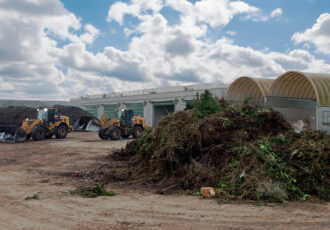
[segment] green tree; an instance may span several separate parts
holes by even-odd
[[[195,117],[198,118],[202,118],[208,115],[213,114],[221,110],[221,107],[218,100],[212,96],[212,95],[207,89],[202,95],[201,93],[200,101],[195,103],[194,108],[195,106]]]

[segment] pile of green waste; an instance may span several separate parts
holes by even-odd
[[[330,139],[324,132],[316,131],[305,131],[299,134],[293,131],[289,125],[280,114],[267,107],[251,106],[247,104],[239,105],[230,105],[225,102],[214,99],[207,90],[201,97],[200,101],[191,109],[174,113],[162,118],[155,128],[146,131],[143,137],[130,143],[121,152],[122,156],[134,156],[135,160],[133,167],[139,171],[151,176],[153,183],[172,183],[181,189],[193,190],[205,186],[215,187],[218,195],[233,198],[258,200],[279,201],[305,199],[310,196],[329,201],[330,197],[330,169],[329,165]]]

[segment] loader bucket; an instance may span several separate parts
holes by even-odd
[[[92,120],[91,119],[86,127],[86,131],[97,132],[99,131],[99,125],[93,122],[95,121]]]
[[[74,128],[75,131],[97,131],[99,130],[99,126],[95,123],[93,122],[93,118],[90,116],[81,116],[79,120],[75,123]]]
[[[20,127],[13,125],[3,125],[1,126],[0,127],[0,142],[6,142],[15,143],[22,142],[26,141],[26,134],[24,130]]]

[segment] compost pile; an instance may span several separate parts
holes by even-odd
[[[38,109],[29,107],[21,106],[8,106],[10,107],[6,107],[0,108],[0,125],[15,125],[19,126],[21,125],[23,120],[27,118],[32,119],[38,118],[37,117],[37,110]],[[69,106],[55,105],[54,107],[58,109],[58,113],[61,115],[68,116],[70,119],[70,125],[74,125],[77,120],[82,116],[90,116],[94,118],[95,118],[93,115],[86,111],[78,107]]]
[[[329,156],[330,150],[330,139],[325,133],[318,131],[306,131],[299,134],[294,132],[282,116],[270,108],[245,105],[230,105],[223,101],[215,101],[215,107],[208,103],[203,107],[203,94],[201,104],[196,106],[192,109],[171,114],[163,118],[154,129],[147,130],[141,139],[130,143],[119,153],[123,157],[129,157],[134,158],[133,171],[144,174],[144,178],[151,178],[152,183],[172,185],[177,188],[191,190],[198,189],[203,186],[211,186],[216,188],[218,196],[226,198],[278,201],[302,199],[312,196],[325,200],[330,200]]]
[[[58,108],[58,113],[61,115],[68,116],[70,119],[70,124],[73,125],[75,124],[77,120],[79,120],[81,116],[89,116],[93,118],[91,119],[97,119],[95,116],[88,112],[78,107],[70,106],[56,105],[54,106],[57,110]]]

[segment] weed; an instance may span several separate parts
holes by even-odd
[[[193,190],[188,192],[189,195],[197,196],[201,196],[202,194],[200,189],[195,189]]]
[[[285,188],[284,189],[290,190],[298,195],[298,197],[302,197],[304,195],[303,193],[296,184],[296,179],[290,176],[287,172],[289,167],[288,167],[286,163],[282,161],[280,157],[275,153],[274,153],[270,144],[267,139],[266,141],[257,143],[260,149],[259,153],[262,157],[266,157],[265,161],[267,162],[267,166],[270,173],[275,178],[281,181]],[[274,194],[267,194],[266,195],[271,197],[273,195],[275,200],[278,199],[275,197],[279,195],[278,200],[283,200],[280,198],[284,197],[287,197],[287,195],[285,196],[284,193],[280,187],[275,184],[274,185],[270,182],[264,182],[260,184],[258,185],[260,186],[265,185],[265,186],[258,188],[260,189],[265,188],[267,191],[267,187],[274,187]],[[284,194],[279,194],[282,193]]]
[[[287,200],[288,196],[288,195],[284,188],[282,188],[281,184],[277,182],[274,182],[270,180],[264,180],[258,184],[258,186],[256,190],[256,199],[259,200],[265,200],[281,202]]]
[[[105,189],[105,185],[100,183],[93,186],[86,186],[80,187],[71,192],[71,194],[77,194],[87,198],[95,198],[99,196],[114,196],[117,194],[111,191],[106,191]]]

